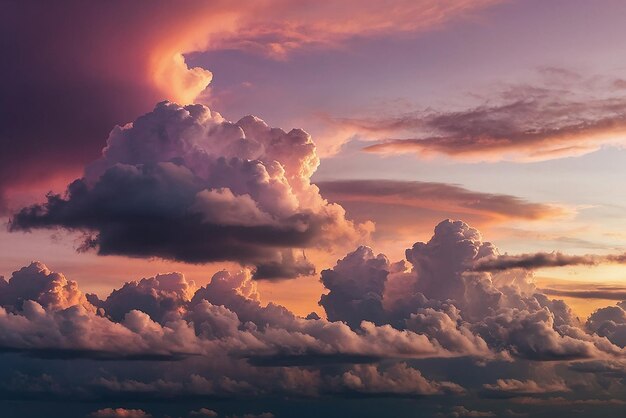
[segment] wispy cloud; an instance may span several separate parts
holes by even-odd
[[[423,157],[441,155],[471,161],[517,161],[521,162],[538,161],[588,154],[605,146],[624,146],[626,142],[626,97],[613,86],[620,80],[588,80],[569,72],[569,76],[562,79],[560,85],[552,86],[546,78],[559,69],[542,70],[543,79],[535,85],[512,85],[487,97],[478,105],[459,110],[439,110],[431,109],[381,117],[335,119],[337,124],[366,134],[371,137],[382,137],[380,141],[363,149],[368,152],[385,153],[413,153]]]
[[[472,191],[454,184],[430,182],[387,180],[337,180],[335,181],[324,181],[316,183],[324,197],[338,203],[353,202],[364,202],[420,208],[467,215],[482,215],[494,220],[518,219],[535,220],[564,216],[570,212],[562,206],[530,202],[515,196]]]
[[[569,255],[558,252],[540,252],[534,253],[515,255],[499,255],[479,260],[474,267],[474,271],[501,271],[513,269],[520,269],[533,270],[541,268],[573,266],[595,266],[600,264],[609,263],[622,264],[626,263],[626,253],[621,254],[599,255],[590,254],[584,255]]]

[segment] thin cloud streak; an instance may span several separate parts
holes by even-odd
[[[493,271],[502,271],[514,269],[536,270],[541,268],[575,266],[596,266],[600,264],[622,264],[626,263],[626,253],[607,255],[569,255],[558,252],[539,252],[535,253],[516,255],[500,255],[481,260],[474,265],[473,270],[482,272]]]
[[[534,162],[587,154],[608,146],[623,147],[626,143],[626,98],[613,86],[615,80],[596,82],[577,79],[564,81],[569,85],[559,88],[541,84],[535,85],[513,86],[484,99],[484,103],[461,110],[436,110],[430,109],[394,116],[367,118],[340,118],[333,120],[337,125],[371,137],[388,137],[374,144],[365,147],[363,151],[386,154],[412,153],[425,158],[441,155],[466,161],[494,162],[499,161]],[[584,88],[592,90],[593,94],[587,93]]]
[[[569,214],[566,208],[556,205],[529,202],[520,198],[509,195],[475,192],[453,184],[430,182],[387,180],[337,180],[335,181],[324,181],[316,183],[324,197],[341,204],[345,202],[362,202],[383,204],[392,206],[397,205],[465,214],[482,215],[495,220],[504,221],[508,219],[538,220],[565,216]]]

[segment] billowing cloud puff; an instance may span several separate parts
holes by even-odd
[[[63,274],[52,272],[43,264],[39,262],[33,262],[28,266],[14,272],[8,282],[0,276],[0,305],[10,310],[21,309],[25,301],[33,301],[49,310],[61,310],[72,306],[79,305],[88,309],[92,308],[75,281],[68,280]]]
[[[251,271],[244,270],[237,273],[223,271],[215,274],[208,285],[192,293],[193,285],[178,274],[170,274],[128,283],[102,301],[94,296],[89,297],[99,310],[83,299],[75,299],[73,305],[61,309],[52,305],[46,309],[34,300],[24,300],[27,293],[16,297],[23,302],[19,310],[11,311],[4,307],[0,307],[0,348],[46,357],[75,356],[94,358],[129,359],[142,358],[169,359],[211,355],[217,352],[265,365],[298,363],[370,361],[380,358],[409,358],[452,357],[468,355],[489,355],[485,344],[472,348],[448,345],[444,348],[435,338],[408,330],[399,330],[387,325],[377,326],[370,322],[362,322],[357,330],[353,330],[341,322],[299,318],[285,308],[276,304],[261,305]],[[29,280],[15,274],[11,281]]]
[[[98,307],[103,308],[107,315],[116,321],[121,321],[127,313],[133,310],[139,310],[147,314],[155,320],[161,322],[168,313],[178,312],[191,297],[195,290],[194,282],[187,282],[183,275],[179,273],[171,273],[158,275],[154,277],[126,283],[121,289],[114,290],[104,301],[100,301],[96,295],[88,295],[89,302]]]
[[[356,365],[336,379],[333,383],[346,390],[358,393],[367,393],[381,395],[429,395],[449,393],[463,393],[464,389],[455,383],[447,382],[432,382],[424,378],[418,370],[413,369],[402,363],[397,363],[385,370],[379,370],[375,365]]]
[[[621,301],[615,306],[611,306],[599,309],[590,316],[586,324],[587,329],[609,339],[613,343],[621,347],[626,347],[626,301]]]
[[[363,320],[379,323],[384,323],[385,319],[383,315],[382,296],[386,280],[391,267],[387,258],[381,254],[376,257],[369,247],[360,247],[338,262],[333,269],[325,270],[321,273],[321,281],[330,292],[321,296],[320,305],[324,307],[329,320],[344,320],[353,328],[358,327]]]
[[[367,233],[368,227],[356,226],[345,218],[343,207],[326,202],[309,180],[319,163],[314,144],[308,134],[298,128],[289,132],[269,127],[258,118],[248,116],[233,124],[202,105],[180,106],[166,101],[131,124],[115,128],[110,135],[101,158],[86,167],[84,176],[70,184],[65,196],[49,195],[46,203],[23,209],[12,219],[11,230],[27,230],[32,228],[59,227],[88,231],[95,234],[84,243],[83,248],[97,247],[100,254],[118,254],[139,257],[159,257],[197,263],[222,260],[231,260],[258,266],[256,278],[291,277],[314,272],[314,266],[303,257],[292,254],[292,248],[324,247],[361,238]]]

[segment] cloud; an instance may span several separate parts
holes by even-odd
[[[497,256],[498,252],[494,245],[483,240],[479,232],[462,222],[446,220],[436,226],[434,236],[426,243],[418,242],[406,251],[406,261],[392,264],[382,255],[375,257],[370,250],[362,248],[350,254],[332,269],[322,273],[322,281],[331,291],[320,302],[334,320],[344,320],[353,327],[361,320],[376,318],[377,323],[388,323],[400,329],[407,329],[430,336],[446,349],[469,352],[488,348],[498,351],[502,350],[515,356],[537,360],[576,359],[618,354],[621,349],[600,336],[586,333],[568,306],[563,301],[552,301],[538,291],[527,272],[476,272],[474,266]]]
[[[190,411],[189,414],[190,417],[211,417],[213,418],[218,416],[218,414],[216,411],[208,409],[209,408],[201,408],[198,410]]]
[[[512,399],[513,402],[526,405],[543,406],[615,406],[626,405],[626,401],[619,399],[569,399],[562,397],[536,398],[525,397]]]
[[[626,347],[626,301],[621,301],[615,306],[610,306],[596,310],[588,319],[586,325],[587,329],[609,339],[613,343],[621,347]]]
[[[409,367],[404,363],[398,363],[385,370],[380,370],[374,365],[359,365],[353,366],[351,370],[347,371],[340,377],[334,380],[333,384],[350,392],[381,395],[402,395],[407,396],[445,394],[444,393],[460,394],[464,392],[463,388],[457,384],[449,382],[433,382],[424,378],[419,371]]]
[[[418,208],[446,211],[466,215],[481,215],[496,220],[520,219],[533,220],[562,216],[567,212],[558,206],[528,202],[514,196],[474,192],[453,184],[410,181],[386,180],[337,180],[331,181],[316,182],[323,196],[330,200],[342,204],[346,202],[359,202],[376,203],[392,206],[397,205]]]
[[[268,412],[264,412],[264,413],[257,414],[253,414],[247,413],[241,416],[235,415],[229,418],[272,418],[276,417],[272,413]]]
[[[565,85],[554,85],[544,72],[541,80],[535,85],[512,85],[489,96],[476,106],[463,109],[424,110],[405,114],[368,118],[354,118],[334,119],[337,125],[371,137],[386,138],[366,147],[364,151],[388,154],[401,153],[411,153],[423,157],[442,155],[466,161],[514,161],[518,162],[541,161],[588,154],[607,146],[623,147],[626,133],[626,100],[613,86],[613,81],[598,77],[590,80],[571,79],[562,81]]]
[[[77,299],[74,305],[61,309],[45,308],[33,300],[25,300],[20,309],[12,312],[0,307],[0,348],[40,357],[55,357],[109,359],[152,359],[174,360],[197,356],[211,356],[218,352],[260,363],[315,363],[326,360],[339,363],[384,358],[408,358],[451,357],[467,355],[463,347],[442,348],[436,340],[422,334],[363,321],[356,331],[340,322],[299,318],[282,306],[271,304],[262,306],[250,271],[245,270],[234,274],[224,271],[216,273],[209,284],[192,293],[192,287],[180,274],[170,274],[128,283],[101,302],[90,296],[99,310],[87,303],[89,310]],[[11,278],[15,282],[29,279],[17,274]],[[487,347],[480,347],[470,354],[476,354]]]
[[[343,320],[353,328],[357,328],[364,319],[378,324],[385,323],[386,318],[383,311],[382,300],[385,283],[391,267],[387,258],[381,254],[376,257],[369,247],[360,247],[337,262],[335,268],[322,271],[321,276],[321,281],[325,288],[329,289],[329,293],[321,296],[319,304],[325,309],[328,319],[332,321]]]
[[[79,305],[87,309],[93,308],[79,289],[77,282],[69,280],[62,274],[51,272],[44,264],[34,261],[30,265],[14,272],[8,282],[0,276],[0,305],[12,310],[22,308],[25,301],[34,301],[49,310],[61,310],[72,306]]]
[[[470,410],[463,406],[455,406],[452,410],[448,416],[456,418],[463,417],[493,417],[497,415],[490,411],[486,411]]]
[[[541,268],[554,267],[574,266],[578,265],[589,266],[595,266],[602,263],[612,263],[621,264],[626,263],[626,254],[598,255],[568,255],[557,252],[548,253],[542,252],[537,253],[516,255],[495,255],[477,262],[474,267],[474,271],[501,271],[513,269],[521,269],[532,270]]]
[[[0,388],[8,394],[53,394],[64,399],[106,400],[241,399],[265,397],[373,397],[460,396],[511,397],[518,403],[540,392],[569,392],[564,383],[570,374],[597,370],[601,378],[612,379],[623,356],[621,327],[626,317],[621,305],[598,311],[583,325],[563,301],[549,299],[534,286],[530,272],[516,270],[492,273],[472,271],[475,262],[498,253],[496,247],[483,239],[479,231],[462,222],[446,220],[437,225],[429,242],[418,242],[406,251],[406,260],[394,263],[366,247],[359,247],[320,275],[329,292],[320,299],[329,319],[312,316],[301,318],[276,303],[263,303],[251,270],[216,272],[206,286],[198,287],[176,272],[128,282],[102,300],[95,297],[65,297],[62,304],[44,302],[59,299],[23,286],[37,280],[47,284],[42,289],[65,289],[71,281],[37,263],[16,272],[2,287],[12,286],[11,298],[0,309],[0,349],[16,363],[4,371],[8,384]],[[526,374],[528,367],[546,368],[555,360],[562,362],[577,361],[570,367],[555,368],[555,376],[541,381]],[[466,378],[465,366],[451,374],[450,366],[465,363],[469,375],[475,376],[473,366],[497,370],[493,383]],[[79,373],[60,373],[50,364],[88,358]],[[47,378],[38,373],[37,366],[46,367]],[[167,367],[155,367],[155,361],[167,361]],[[82,295],[77,286],[71,286],[73,295]],[[35,369],[23,367],[30,359]],[[596,362],[581,367],[582,360]],[[12,375],[10,371],[19,371],[26,376]],[[573,381],[571,391],[580,389]]]
[[[291,51],[307,47],[336,47],[350,37],[412,34],[440,27],[449,21],[468,17],[499,1],[423,0],[418,3],[406,0],[395,0],[392,7],[381,8],[374,3],[347,1],[339,5],[333,2],[307,2],[306,7],[290,1],[276,0],[266,1],[243,7],[236,3],[219,0],[193,0],[181,4],[160,0],[146,3],[116,0],[103,3],[68,1],[53,5],[46,1],[5,3],[0,6],[0,53],[6,58],[0,68],[2,78],[14,80],[3,91],[0,125],[0,196],[6,194],[5,206],[11,207],[10,197],[13,191],[58,176],[65,178],[79,171],[84,164],[96,156],[111,126],[133,119],[162,99],[190,103],[211,83],[212,73],[207,69],[188,66],[185,56],[191,53],[219,49],[237,49],[257,52],[279,58],[285,58]]]
[[[109,408],[105,408],[94,412],[89,415],[90,418],[150,418],[151,415],[140,409]]]
[[[493,384],[484,384],[483,387],[487,390],[489,395],[494,396],[514,396],[560,392],[571,392],[563,380],[551,382],[539,382],[530,379],[526,380],[508,379],[499,379]]]
[[[319,163],[314,144],[308,134],[298,128],[287,132],[268,126],[258,118],[247,116],[234,124],[201,105],[182,106],[163,101],[151,112],[123,127],[117,127],[111,133],[101,157],[86,167],[85,176],[70,183],[65,196],[48,194],[46,203],[22,209],[11,219],[11,231],[58,227],[92,233],[82,246],[85,250],[96,246],[100,255],[112,254],[136,257],[156,257],[194,263],[229,260],[258,266],[255,278],[278,278],[313,273],[315,268],[309,261],[290,252],[292,248],[323,248],[364,238],[371,226],[355,225],[346,219],[343,207],[326,202],[309,180]]]
[[[195,292],[195,284],[187,281],[181,273],[159,274],[152,278],[145,278],[138,281],[126,282],[122,288],[113,291],[104,301],[100,301],[96,295],[88,295],[88,299],[95,306],[103,309],[107,315],[117,322],[121,321],[131,310],[139,310],[147,314],[156,321],[163,322],[168,314],[179,312]]]

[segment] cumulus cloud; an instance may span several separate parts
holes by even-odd
[[[96,295],[88,295],[90,302],[97,307],[101,308],[114,320],[120,322],[131,310],[139,310],[147,314],[156,321],[162,322],[169,313],[179,312],[195,291],[195,283],[187,281],[181,273],[159,274],[152,278],[145,278],[138,281],[126,282],[122,288],[113,291],[104,301],[100,301]]]
[[[226,121],[218,114],[201,105],[181,106],[164,101],[131,124],[112,130],[101,158],[86,167],[84,176],[70,184],[65,195],[48,195],[46,203],[22,209],[11,220],[11,230],[60,227],[92,233],[81,248],[97,247],[99,254],[114,254],[141,257],[158,257],[196,263],[229,260],[258,266],[256,278],[291,277],[314,272],[314,267],[305,257],[293,253],[292,248],[322,248],[364,238],[371,227],[367,225],[356,225],[346,219],[343,207],[325,201],[309,180],[319,163],[314,144],[308,134],[298,128],[288,132],[268,126],[258,118],[248,116],[235,123]]]
[[[387,322],[400,329],[407,329],[434,337],[443,347],[470,352],[478,347],[489,347],[491,351],[503,351],[516,356],[537,360],[588,358],[607,355],[616,355],[622,351],[600,335],[587,334],[569,307],[563,301],[551,300],[536,288],[529,273],[524,271],[477,272],[475,266],[499,256],[495,245],[483,240],[480,232],[462,222],[447,220],[436,226],[434,236],[426,243],[418,242],[406,251],[406,261],[392,264],[382,255],[375,257],[371,251],[361,248],[339,261],[333,269],[322,272],[322,281],[331,291],[319,301],[333,320],[344,320],[353,327],[361,320],[375,317],[380,322]]]
[[[12,274],[11,278],[7,281],[0,277],[0,305],[10,310],[21,309],[25,301],[33,301],[50,310],[61,310],[75,305],[79,305],[87,309],[93,308],[79,289],[77,283],[66,278],[63,274],[52,272],[43,264],[39,262],[33,262],[28,266],[20,269]]]
[[[192,417],[213,417],[213,418],[218,416],[218,414],[216,411],[206,408],[200,408],[200,409],[192,411],[189,412],[189,416]]]
[[[449,382],[433,382],[424,378],[418,370],[410,368],[404,363],[398,363],[385,370],[381,370],[373,365],[361,365],[353,366],[351,370],[347,371],[333,381],[333,384],[348,391],[359,393],[363,393],[381,395],[402,395],[406,396],[425,395],[431,395],[449,393],[459,394],[464,392],[463,388],[457,384]]]
[[[235,273],[224,271],[216,273],[209,284],[192,293],[193,285],[177,274],[162,275],[126,284],[103,301],[90,296],[95,306],[76,300],[74,305],[62,309],[44,308],[34,300],[25,300],[19,310],[11,311],[0,307],[0,348],[42,357],[81,357],[105,359],[154,359],[173,360],[196,356],[209,356],[219,351],[260,365],[331,362],[361,362],[384,358],[424,358],[487,354],[487,347],[480,346],[469,352],[462,346],[443,347],[435,338],[408,330],[397,329],[385,324],[379,326],[363,320],[357,329],[351,329],[343,323],[297,317],[284,307],[270,303],[265,306],[261,305],[252,274],[248,269]],[[15,274],[12,281],[28,280]]]
[[[325,309],[328,319],[332,321],[343,320],[354,329],[364,320],[380,324],[385,322],[382,300],[385,283],[391,267],[387,258],[380,253],[377,257],[369,247],[360,247],[339,261],[334,268],[322,271],[321,276],[321,281],[329,293],[321,296],[319,304]]]
[[[626,321],[622,305],[599,311],[582,325],[564,302],[547,298],[535,287],[529,272],[518,270],[492,273],[472,271],[475,262],[498,253],[494,245],[484,240],[479,232],[463,222],[447,220],[439,224],[429,242],[418,242],[406,251],[406,260],[395,263],[365,247],[359,247],[320,275],[328,291],[320,300],[329,318],[299,317],[280,305],[262,302],[251,269],[216,272],[206,286],[198,287],[175,272],[127,283],[102,300],[96,297],[65,296],[68,280],[37,263],[16,272],[0,289],[0,297],[9,286],[13,287],[0,309],[0,350],[15,353],[16,358],[37,357],[42,364],[59,359],[88,359],[126,365],[111,368],[89,367],[84,393],[63,385],[58,374],[35,386],[71,398],[181,399],[187,397],[249,397],[274,396],[314,397],[327,395],[407,397],[440,395],[465,396],[472,392],[463,381],[446,377],[445,372],[430,375],[434,359],[461,360],[487,367],[491,364],[504,364],[511,375],[480,383],[477,392],[492,398],[510,397],[518,401],[545,392],[570,392],[560,374],[541,381],[518,371],[527,362],[574,361],[569,372],[587,373],[604,365],[618,364],[624,353],[621,328]],[[34,280],[46,283],[36,293],[21,285]],[[616,366],[606,366],[602,375],[617,376]],[[168,367],[153,367],[151,361],[167,361]],[[74,284],[71,295],[83,295]]]
[[[497,415],[490,411],[485,411],[471,410],[463,406],[455,406],[452,410],[448,416],[456,418],[465,417],[494,417]]]
[[[626,347],[626,301],[622,301],[613,306],[602,308],[595,311],[588,319],[586,325],[589,330],[609,339],[613,343],[621,347]]]
[[[472,270],[474,263],[498,253],[493,244],[484,241],[478,231],[459,221],[444,221],[436,227],[434,236],[426,243],[417,243],[406,252],[407,260],[395,263],[363,246],[339,260],[335,268],[323,271],[320,279],[329,292],[321,297],[320,303],[327,313],[328,320],[314,317],[299,318],[284,307],[271,303],[262,306],[251,270],[217,272],[206,286],[198,288],[179,274],[171,273],[127,283],[103,300],[91,294],[86,299],[74,284],[36,263],[15,273],[0,290],[3,300],[0,322],[6,331],[0,336],[2,348],[38,356],[73,356],[126,359],[140,358],[171,359],[211,355],[218,350],[261,367],[330,363],[373,362],[385,358],[392,359],[470,356],[485,359],[506,358],[510,355],[536,360],[611,358],[622,353],[621,327],[626,318],[621,306],[599,311],[592,316],[584,329],[565,302],[547,298],[536,289],[526,272],[479,273]],[[42,291],[33,292],[30,285],[33,275],[43,282]]]
[[[484,384],[483,386],[491,396],[514,396],[549,393],[560,392],[568,392],[572,390],[562,380],[551,382],[539,382],[530,379],[526,380],[510,379],[498,379],[494,384]]]

